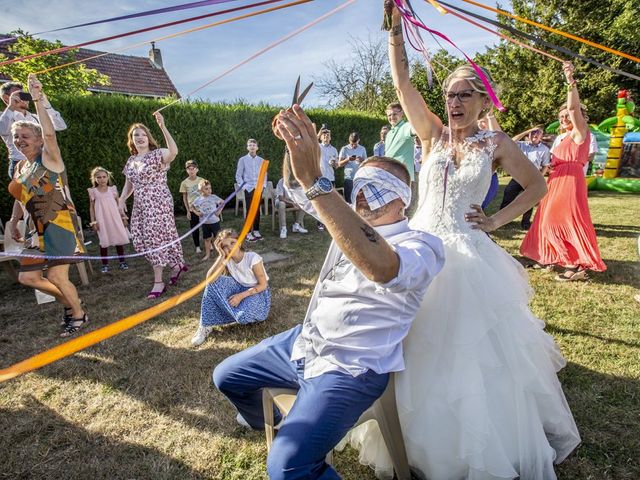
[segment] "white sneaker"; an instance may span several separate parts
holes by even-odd
[[[308,233],[308,230],[304,228],[299,224],[298,223],[294,223],[292,227],[292,230],[293,232],[305,234]]]
[[[254,239],[258,240],[262,240],[263,238],[263,237],[258,230],[254,230],[256,231],[253,231],[253,235]]]
[[[251,429],[252,428],[250,425],[239,412],[236,417],[236,420],[239,425],[245,428]]]
[[[258,239],[256,238],[255,238],[251,232],[249,232],[246,237],[246,241],[250,242],[254,242]]]
[[[198,253],[202,253],[202,251],[200,247],[196,247],[196,248],[195,252]]]
[[[287,238],[287,230],[286,226],[280,229],[280,235],[279,235],[281,239],[283,239]]]
[[[204,343],[207,337],[213,330],[213,326],[206,326],[200,325],[194,336],[192,337],[191,342],[193,346],[198,346]]]

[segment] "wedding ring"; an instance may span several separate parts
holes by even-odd
[[[300,140],[302,137],[301,135],[297,135],[293,138],[296,140]]]

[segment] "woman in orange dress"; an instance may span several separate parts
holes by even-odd
[[[552,165],[553,170],[548,179],[548,192],[541,202],[531,227],[527,233],[520,248],[521,254],[543,265],[556,265],[566,268],[564,272],[555,278],[559,281],[571,281],[586,280],[586,270],[603,271],[607,268],[601,258],[594,227],[591,218],[588,204],[586,183],[584,179],[583,167],[588,162],[590,133],[587,121],[581,107],[576,82],[573,76],[574,66],[566,61],[563,68],[568,86],[567,103],[560,108],[559,118],[561,129],[566,132],[559,144],[552,152]]]

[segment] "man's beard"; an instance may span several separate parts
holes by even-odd
[[[356,206],[356,211],[363,219],[368,220],[375,220],[386,214],[389,210],[391,204],[387,204],[375,210],[371,210],[371,209],[367,203],[359,205]]]

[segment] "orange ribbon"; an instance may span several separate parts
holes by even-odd
[[[472,0],[462,0],[465,2],[493,12],[537,27],[545,30],[580,42],[624,58],[640,63],[640,58],[631,55],[605,46],[591,41],[542,24],[510,13],[500,9],[494,8]]]
[[[226,264],[232,255],[236,252],[248,233],[259,208],[261,200],[261,196],[269,162],[265,160],[262,164],[259,174],[258,180],[246,220],[240,233],[238,240],[230,252],[218,268],[209,276],[197,285],[158,304],[83,335],[63,343],[4,369],[0,370],[0,383],[4,382],[25,373],[38,369],[119,334],[155,317],[188,300],[203,291],[207,284],[216,280],[223,271]]]

